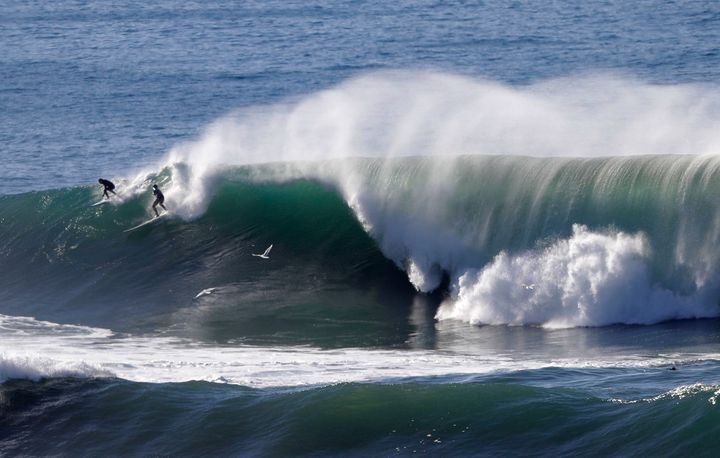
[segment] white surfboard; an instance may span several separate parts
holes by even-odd
[[[122,202],[122,198],[121,198],[120,194],[116,193],[112,194],[111,194],[109,198],[102,198],[101,200],[90,205],[90,207],[92,207],[108,203],[112,203],[113,201]]]
[[[151,219],[143,222],[138,225],[125,230],[122,232],[129,232],[135,230],[144,226],[152,223],[162,218],[168,214],[168,212],[163,212],[165,213],[162,213],[158,216],[154,217]]]

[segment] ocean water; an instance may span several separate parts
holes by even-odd
[[[581,2],[213,2],[9,1],[0,10],[0,456],[715,456],[720,425],[720,207],[720,4],[699,1]],[[151,218],[152,183],[164,190],[169,215],[130,232],[125,231]],[[113,179],[119,194],[102,205],[98,177]],[[269,259],[253,257],[272,245]]]

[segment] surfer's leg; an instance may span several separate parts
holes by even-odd
[[[156,199],[152,206],[153,209],[157,217],[159,214],[156,208],[157,204],[158,206],[159,201]]]

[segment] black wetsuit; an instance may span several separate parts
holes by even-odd
[[[156,214],[156,216],[160,216],[156,208],[157,205],[160,205],[163,209],[167,210],[167,209],[164,205],[164,196],[163,194],[158,187],[154,187],[153,192],[156,198],[155,202],[153,203],[152,207]]]
[[[117,194],[114,192],[115,186],[111,181],[100,178],[98,182],[104,186],[104,190],[103,193],[106,198],[109,198],[108,191],[112,192],[113,194]]]

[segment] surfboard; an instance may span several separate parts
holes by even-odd
[[[92,207],[108,203],[112,203],[114,201],[118,201],[116,202],[122,203],[122,199],[120,194],[119,193],[115,193],[110,195],[110,198],[102,198],[101,200],[90,205],[90,207]]]
[[[168,214],[169,213],[166,212],[162,213],[158,216],[154,217],[151,219],[143,222],[139,224],[138,225],[125,230],[122,232],[129,232],[137,229],[152,223],[162,218]]]

